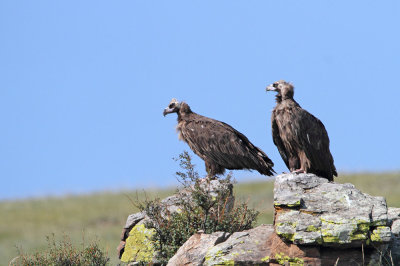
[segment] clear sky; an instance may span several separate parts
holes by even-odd
[[[265,92],[266,85],[282,78],[295,84],[295,99],[306,109],[322,120],[329,133],[332,152],[338,172],[400,170],[400,164],[400,85],[400,1],[117,1],[0,1],[0,199],[127,188],[162,187],[177,184],[173,174],[179,166],[171,159],[189,147],[178,139],[175,131],[176,115],[162,116],[162,111],[173,97],[187,102],[195,112],[226,122],[243,133],[274,160],[276,172],[287,171],[271,139],[270,114],[274,104],[274,94]],[[241,180],[259,177],[255,172],[235,171],[235,176]],[[204,163],[196,157],[195,163],[204,174]]]

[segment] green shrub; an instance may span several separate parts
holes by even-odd
[[[53,233],[52,237],[47,237],[48,247],[46,251],[36,253],[32,255],[25,254],[22,249],[18,249],[19,256],[10,263],[10,265],[17,266],[64,266],[106,266],[109,260],[106,253],[99,248],[97,242],[92,242],[86,248],[83,244],[81,250],[73,246],[68,236],[64,235],[63,239],[58,244]]]
[[[231,233],[246,230],[252,228],[259,212],[249,208],[246,203],[236,204],[232,204],[232,186],[230,173],[226,176],[219,178],[220,183],[225,184],[222,188],[216,192],[212,193],[209,188],[210,180],[206,179],[200,179],[191,160],[190,156],[186,151],[178,157],[180,167],[185,171],[176,173],[177,179],[184,186],[177,192],[179,196],[178,201],[175,205],[179,206],[179,211],[175,212],[170,212],[165,204],[160,199],[150,200],[146,199],[144,202],[140,202],[137,207],[146,213],[150,220],[145,224],[147,228],[153,228],[156,232],[153,237],[155,244],[155,248],[157,255],[156,259],[162,263],[166,263],[186,241],[189,237],[200,230],[207,234],[218,231],[222,231]]]

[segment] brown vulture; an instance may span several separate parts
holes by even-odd
[[[334,161],[329,148],[329,138],[326,130],[322,122],[317,118],[305,110],[293,99],[294,93],[294,89],[293,85],[281,80],[270,85],[265,89],[268,91],[273,91],[277,92],[276,99],[276,105],[272,112],[272,130],[273,142],[276,145],[283,160],[291,172],[309,172],[328,179],[329,181],[333,181],[333,176],[338,176],[334,165]]]
[[[204,160],[207,173],[209,179],[213,179],[216,175],[225,173],[225,169],[233,170],[238,169],[256,170],[261,174],[271,176],[274,172],[272,168],[273,163],[262,150],[252,144],[247,137],[227,124],[192,112],[188,104],[184,102],[179,102],[173,98],[170,103],[163,113],[164,116],[171,113],[177,113],[178,117],[178,121],[177,130],[179,134],[179,139],[183,140],[187,143],[194,153]]]

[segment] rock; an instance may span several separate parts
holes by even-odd
[[[381,265],[384,261],[389,262],[393,261],[393,265],[400,265],[400,208],[387,208],[385,199],[381,197],[375,197],[365,194],[358,190],[351,184],[338,184],[316,176],[312,174],[284,174],[276,177],[274,192],[274,204],[275,210],[274,225],[262,225],[246,231],[232,233],[218,232],[207,234],[200,230],[186,241],[169,261],[167,265]],[[146,228],[144,223],[148,218],[142,212],[129,216],[121,237],[121,244],[126,245],[122,252],[122,260],[126,262],[136,261],[145,264],[157,264],[151,238],[154,231]],[[192,201],[190,189],[181,191],[177,194],[163,200],[166,212],[180,212],[179,203],[181,199]],[[205,184],[216,191],[220,188],[226,188],[219,184],[218,179]],[[233,195],[229,204],[233,206]],[[228,188],[232,194],[232,184]]]
[[[184,245],[182,245],[174,256],[169,260],[168,265],[203,265],[204,258],[207,251],[209,247],[213,246],[225,240],[230,234],[223,232],[216,232],[212,234],[208,234],[198,233],[194,235],[186,241]]]
[[[128,216],[126,223],[122,231],[121,235],[121,239],[117,249],[119,259],[121,259],[123,254],[124,253],[126,244],[126,240],[129,236],[129,234],[133,227],[144,220],[146,217],[145,213],[139,212],[141,213],[132,214]]]
[[[390,244],[389,249],[390,251],[389,256],[391,255],[392,258],[394,262],[394,265],[400,265],[400,208],[393,208],[389,207],[388,210],[388,218],[390,222],[392,234],[392,241]]]
[[[136,224],[132,229],[129,234],[129,236],[126,241],[125,250],[121,257],[121,261],[125,262],[138,261],[145,263],[154,263],[153,259],[153,255],[155,251],[152,242],[151,238],[154,234],[154,229],[147,229],[144,224]]]
[[[124,228],[126,229],[131,228],[146,217],[146,215],[142,212],[138,213],[137,213],[129,215],[128,217]]]
[[[386,202],[383,197],[374,197],[363,193],[350,184],[338,184],[312,174],[283,174],[276,177],[274,193],[275,218],[274,222],[276,233],[284,239],[296,244],[307,245],[318,245],[330,247],[359,247],[370,244],[374,246],[391,242],[391,232],[388,219]]]
[[[400,234],[400,208],[396,208],[390,207],[388,209],[388,219],[390,223],[392,232],[395,236],[399,236]]]
[[[272,225],[261,225],[253,229],[234,233],[227,237],[224,232],[219,232],[211,234],[195,234],[181,247],[175,255],[168,263],[168,265],[186,265],[190,266],[205,265],[333,265],[337,262],[341,265],[356,265],[364,261],[365,265],[374,265],[379,262],[379,251],[372,248],[364,250],[364,256],[362,248],[356,248],[340,249],[332,247],[322,247],[297,245],[283,241],[276,233]]]
[[[263,225],[253,229],[234,233],[225,241],[210,248],[205,255],[203,265],[225,265],[242,264],[246,265],[256,263],[264,263],[268,262],[271,255],[270,250],[265,246],[266,242],[273,233],[274,231],[272,226]]]
[[[126,223],[121,234],[121,240],[119,246],[117,247],[118,255],[122,262],[156,263],[153,245],[151,240],[151,236],[154,232],[146,228],[145,225],[150,219],[145,213],[139,212],[128,216]],[[162,215],[165,215],[180,212],[181,208],[180,204],[183,200],[187,202],[193,202],[192,193],[194,187],[179,190],[176,194],[175,194],[162,200],[161,202],[163,207]],[[208,192],[211,197],[217,199],[218,194],[222,191],[229,193],[229,195],[225,211],[229,212],[234,204],[234,197],[232,194],[233,185],[231,183],[221,182],[218,180],[212,180],[209,182],[200,182],[200,188]]]

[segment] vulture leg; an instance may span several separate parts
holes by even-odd
[[[298,169],[291,172],[297,174],[301,173],[305,173],[307,172],[303,169]]]
[[[217,175],[215,167],[210,163],[206,161],[205,164],[205,166],[207,174],[206,179],[211,180],[217,179],[216,178],[216,173]]]
[[[300,162],[299,158],[297,156],[293,155],[294,156],[290,156],[289,161],[290,172],[293,172],[297,170],[295,169],[301,169]]]

